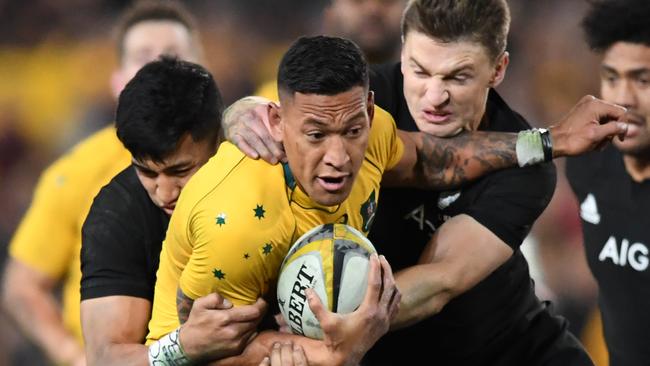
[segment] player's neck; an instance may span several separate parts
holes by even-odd
[[[645,157],[629,155],[624,155],[623,159],[624,161],[625,167],[628,173],[632,178],[636,182],[641,182],[645,180],[650,179],[650,156]]]

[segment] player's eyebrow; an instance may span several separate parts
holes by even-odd
[[[162,171],[167,174],[174,173],[180,170],[183,170],[191,167],[193,163],[192,161],[182,161],[173,165],[165,167]],[[137,169],[146,173],[151,173],[158,174],[160,173],[147,167],[136,161],[137,160],[132,160],[132,163]]]
[[[629,77],[637,77],[646,74],[650,74],[650,68],[644,67],[638,67],[640,68],[636,68],[628,70],[623,71],[623,74]],[[601,72],[611,73],[612,74],[619,75],[619,71],[613,67],[606,65],[602,65],[601,68]]]
[[[446,74],[455,74],[459,73],[463,71],[473,71],[474,69],[474,65],[470,63],[469,64],[465,61],[464,60],[461,64],[453,66],[455,67],[448,71],[445,71]],[[428,73],[430,73],[430,71],[428,70],[422,65],[412,56],[409,57],[409,58],[411,62],[417,66],[419,68]]]

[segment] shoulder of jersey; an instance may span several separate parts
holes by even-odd
[[[46,179],[53,181],[55,185],[61,187],[68,186],[81,193],[80,187],[95,185],[99,179],[100,187],[108,182],[112,176],[127,167],[130,163],[131,158],[129,153],[123,146],[117,137],[113,127],[109,126],[97,132],[75,145],[71,150],[49,166],[45,172]]]
[[[374,112],[374,116],[370,132],[368,143],[368,147],[365,155],[366,159],[370,159],[375,164],[379,164],[381,152],[383,148],[390,148],[391,140],[398,138],[396,135],[396,126],[393,117],[387,112],[378,106],[375,105]]]
[[[247,157],[231,143],[223,142],[217,152],[190,180],[183,189],[176,209],[191,210],[202,204],[210,206],[230,203],[234,204],[242,204],[254,201],[274,202],[280,204],[287,201],[283,169],[281,165],[272,165],[260,160],[251,159]]]

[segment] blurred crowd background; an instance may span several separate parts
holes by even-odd
[[[76,142],[112,121],[115,106],[108,82],[116,61],[112,26],[118,16],[131,2],[126,0],[0,0],[0,263],[4,264],[8,242],[30,201],[33,188],[41,171]],[[498,89],[511,106],[538,127],[548,126],[558,120],[585,94],[598,94],[598,60],[586,47],[578,24],[584,13],[586,2],[578,0],[509,0],[513,19],[508,48],[512,59],[505,81]],[[190,11],[196,16],[206,49],[207,66],[213,73],[227,104],[250,93],[265,81],[274,77],[278,59],[288,44],[300,35],[319,33],[325,0],[195,0],[185,2]],[[558,184],[553,201],[534,228],[525,246],[541,298],[554,300],[559,311],[570,319],[572,330],[580,336],[593,313],[597,289],[585,262],[577,205],[564,177],[563,161],[558,159]],[[44,359],[34,347],[24,340],[4,314],[0,313],[0,365],[46,365]]]

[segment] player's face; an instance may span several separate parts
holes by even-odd
[[[134,165],[139,179],[154,204],[162,209],[166,214],[171,215],[175,207],[178,198],[183,187],[197,170],[208,161],[215,151],[214,145],[208,141],[195,142],[188,133],[180,141],[176,150],[172,153],[162,162],[156,162],[150,159],[137,160],[133,160]]]
[[[145,21],[137,23],[126,32],[123,42],[123,55],[120,61],[120,67],[113,76],[112,87],[116,97],[141,67],[164,54],[176,56],[180,59],[192,62],[198,62],[200,53],[191,33],[183,24],[174,21],[164,20],[158,21]]]
[[[614,139],[615,145],[624,153],[632,155],[642,154],[647,157],[650,152],[650,47],[638,44],[619,42],[611,46],[605,53],[601,68],[601,95],[604,100],[615,103],[628,108],[628,131],[624,140]]]
[[[484,114],[489,88],[497,85],[502,81],[508,61],[507,52],[495,62],[491,61],[487,51],[482,45],[470,41],[440,42],[420,32],[410,30],[405,37],[401,58],[404,81],[404,93],[409,110],[420,130],[441,137],[454,135],[464,129],[473,130],[477,128]]]
[[[371,62],[386,62],[396,54],[400,44],[400,27],[401,17],[406,1],[402,0],[333,0],[330,5],[325,11],[324,18],[324,29],[326,33],[350,39],[359,45]]]
[[[274,137],[283,142],[289,165],[298,183],[305,193],[318,204],[329,206],[339,204],[347,198],[363,161],[368,141],[369,131],[374,109],[372,95],[362,87],[354,87],[347,91],[333,96],[296,93],[291,97],[283,98],[282,106],[279,113],[280,121],[275,129]]]

